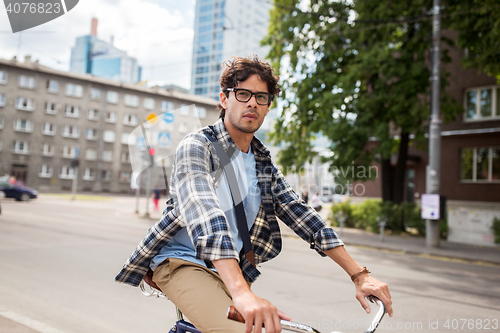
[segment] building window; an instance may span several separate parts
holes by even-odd
[[[56,131],[56,125],[48,122],[45,122],[42,127],[42,134],[47,135],[51,135],[51,136],[55,135]]]
[[[68,138],[79,138],[80,134],[80,131],[78,127],[77,126],[65,125],[63,128],[62,132],[62,136]]]
[[[466,121],[483,120],[489,120],[495,118],[500,118],[500,112],[499,87],[483,87],[481,88],[468,89],[465,93],[465,114],[464,118]]]
[[[200,119],[205,119],[207,114],[206,108],[200,107],[196,107],[194,110],[194,116]]]
[[[18,97],[16,99],[16,103],[15,105],[16,109],[20,110],[29,111],[34,111],[35,107],[35,103],[33,99],[32,98]]]
[[[21,119],[16,119],[14,122],[14,129],[15,131],[26,132],[32,132],[33,130],[33,122],[29,120]]]
[[[54,80],[47,80],[47,87],[46,87],[48,92],[53,93],[57,93],[59,90],[59,85],[58,81]]]
[[[75,118],[79,118],[80,116],[80,108],[79,106],[67,105],[66,107],[65,116]]]
[[[117,104],[119,99],[119,94],[117,92],[113,91],[107,91],[106,96],[106,100],[108,103]]]
[[[83,87],[84,86],[75,84],[67,83],[65,92],[67,96],[78,97],[82,97],[83,95]]]
[[[5,94],[0,94],[0,107],[6,106],[5,105],[6,103]]]
[[[130,161],[130,156],[129,152],[125,151],[123,153],[122,151],[121,158],[121,162],[124,163],[129,163]]]
[[[57,104],[53,102],[46,102],[45,105],[45,113],[48,114],[54,115],[57,114]]]
[[[125,94],[124,98],[124,102],[126,106],[134,107],[138,107],[139,105],[139,97],[136,95]]]
[[[110,181],[111,179],[111,171],[109,170],[102,170],[101,173],[101,180],[104,181]]]
[[[15,140],[14,142],[13,140],[13,151],[14,153],[23,154],[29,154],[29,143],[26,141]]]
[[[131,173],[129,172],[121,172],[120,175],[120,182],[125,182],[129,183],[131,179]]]
[[[86,117],[90,120],[95,120],[95,121],[99,120],[99,110],[95,109],[89,109],[88,112],[88,117]]]
[[[461,180],[465,182],[500,182],[500,147],[483,147],[481,148],[463,148],[461,154]]]
[[[90,168],[85,168],[84,173],[82,177],[83,180],[92,181],[95,179],[95,170]]]
[[[107,111],[106,114],[105,121],[109,123],[115,123],[116,121],[116,112],[111,111]]]
[[[50,144],[45,143],[43,146],[43,150],[42,152],[43,156],[54,156],[55,152],[55,146]]]
[[[86,139],[89,140],[96,140],[98,137],[98,133],[97,129],[92,128],[88,128],[86,131]]]
[[[114,131],[109,130],[105,130],[103,136],[103,140],[110,143],[115,142],[116,135]]]
[[[129,136],[133,134],[130,133],[122,133],[121,136],[121,143],[124,144],[128,144],[129,142]]]
[[[104,150],[102,154],[102,157],[103,161],[110,162],[113,160],[113,151],[111,150]]]
[[[19,87],[27,88],[30,89],[34,89],[35,87],[35,78],[32,76],[23,75],[19,75],[18,79],[18,83]]]
[[[7,80],[8,76],[6,71],[2,70],[0,70],[0,84],[6,84],[7,82]]]
[[[86,151],[85,159],[88,160],[96,160],[97,158],[97,152],[96,150],[91,148],[87,148]]]
[[[124,124],[126,125],[133,126],[137,125],[137,116],[135,115],[130,114],[126,114],[125,116],[124,114]]]
[[[1,130],[4,126],[4,119],[1,115],[0,117],[0,128]]]
[[[189,109],[188,105],[184,104],[181,104],[179,110],[179,114],[184,116],[188,116],[189,114]]]
[[[42,164],[39,171],[39,177],[42,178],[51,178],[53,174],[53,167],[45,164]]]
[[[172,102],[166,101],[161,101],[160,105],[160,109],[163,113],[164,112],[170,111],[174,109],[174,104]]]
[[[13,140],[13,152],[19,154],[29,154],[29,143],[26,141],[15,140],[14,142]]]
[[[155,100],[152,98],[144,98],[144,108],[147,110],[153,110],[155,106]]]
[[[208,93],[208,91],[207,87],[202,87],[200,88],[196,88],[195,90],[195,94],[198,95],[204,95]]]
[[[99,100],[101,95],[101,91],[98,89],[94,88],[90,88],[89,93],[91,99],[94,100]]]
[[[59,178],[64,179],[73,179],[75,176],[75,171],[73,167],[64,165],[66,166],[64,166],[61,167],[61,172],[60,170]]]
[[[76,156],[76,148],[72,146],[63,146],[62,150],[63,152],[63,157],[66,158],[75,158]]]

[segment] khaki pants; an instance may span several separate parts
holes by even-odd
[[[154,270],[153,280],[165,294],[181,311],[197,329],[204,333],[231,333],[244,332],[246,325],[227,319],[227,313],[228,307],[232,305],[232,300],[226,287],[218,274],[203,266],[179,259],[172,258],[168,258]]]

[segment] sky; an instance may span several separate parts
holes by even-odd
[[[142,69],[142,80],[148,80],[147,86],[173,84],[186,88],[190,88],[192,45],[194,32],[195,0],[80,0],[76,7],[62,16],[44,24],[22,32],[12,33],[5,7],[0,2],[0,58],[9,59],[16,55],[23,62],[26,55],[31,55],[33,61],[39,60],[41,65],[69,72],[71,51],[77,37],[90,34],[92,16],[99,20],[97,32],[98,38],[108,42],[113,35],[115,47],[125,51],[131,56],[136,57]]]

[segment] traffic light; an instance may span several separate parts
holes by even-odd
[[[71,162],[70,166],[71,164],[71,168],[72,167],[74,168],[79,166],[79,159],[72,159]]]

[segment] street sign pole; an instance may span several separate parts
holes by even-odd
[[[430,81],[432,85],[431,114],[429,133],[429,163],[426,172],[426,194],[440,194],[441,134],[440,105],[440,53],[441,23],[440,8],[441,4],[440,0],[433,0],[433,22],[432,45],[432,69]],[[426,219],[426,247],[439,247],[439,220],[431,219]]]

